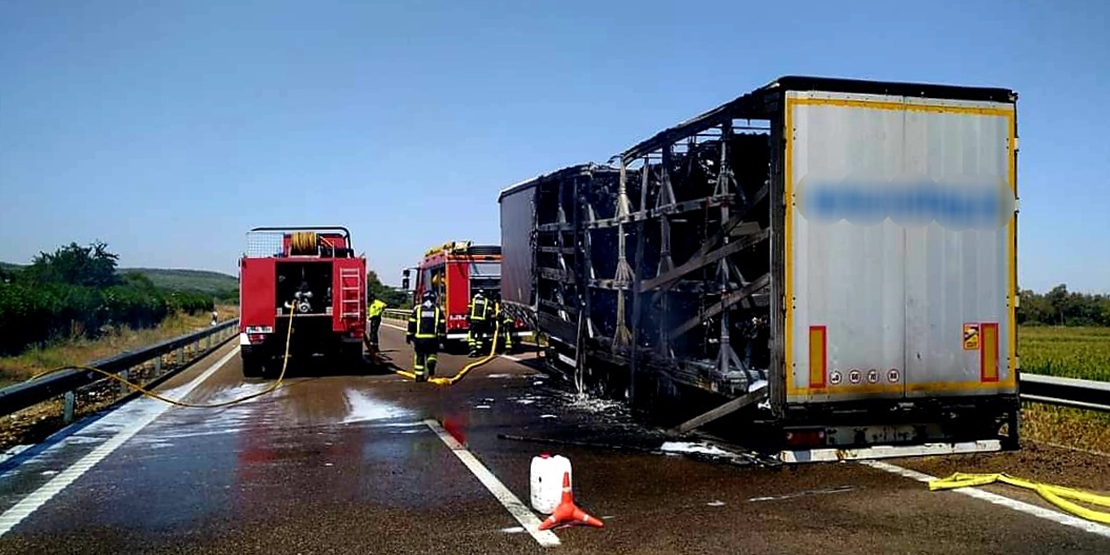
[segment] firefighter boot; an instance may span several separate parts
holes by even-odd
[[[413,372],[415,376],[415,381],[419,382],[423,382],[427,380],[425,369],[424,360],[425,356],[420,353],[416,353],[414,356],[414,363]]]
[[[436,372],[436,368],[438,360],[437,354],[431,354],[427,356],[427,365],[428,377],[434,377]]]
[[[468,332],[468,346],[469,348],[468,357],[473,358],[477,355],[477,341],[475,337],[475,333],[472,324]]]

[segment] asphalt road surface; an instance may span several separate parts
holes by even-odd
[[[654,452],[662,441],[640,429],[611,403],[576,401],[569,389],[535,370],[527,353],[516,361],[498,357],[451,387],[413,383],[393,374],[335,370],[316,360],[301,363],[277,392],[225,408],[180,408],[141,398],[7,459],[0,467],[0,553],[278,553],[301,554],[434,553],[841,553],[1110,553],[1110,527],[1062,518],[1034,495],[990,486],[984,499],[956,491],[932,492],[919,480],[893,473],[906,467],[928,472],[1002,470],[1017,459],[962,458],[893,462],[894,466],[837,463],[776,469]],[[605,522],[604,528],[568,527],[544,534],[534,530],[542,515],[520,509],[529,506],[529,468],[532,457],[543,452],[559,453],[572,460],[575,497],[581,507]],[[269,381],[243,380],[234,343],[159,387],[166,396],[195,403],[215,403],[265,389]],[[399,330],[382,326],[383,353],[404,368],[412,361]],[[599,442],[645,450],[558,445],[503,438],[498,435]],[[443,356],[439,374],[453,373],[470,360],[460,356]],[[1012,498],[1019,508],[998,504]]]

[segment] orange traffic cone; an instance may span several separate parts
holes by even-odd
[[[586,513],[575,504],[571,490],[570,483],[569,472],[564,472],[563,488],[561,501],[560,504],[550,516],[539,526],[539,530],[547,530],[559,524],[583,523],[595,527],[603,527],[603,523],[599,520]]]
[[[442,424],[445,430],[451,436],[461,445],[467,447],[466,432],[465,433],[466,423],[461,416],[447,416],[442,419]]]

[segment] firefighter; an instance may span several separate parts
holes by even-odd
[[[506,322],[511,320],[503,310],[502,301],[499,292],[495,291],[492,295],[493,299],[493,322],[500,322],[500,327],[497,334],[498,335],[497,346],[499,352],[507,352],[510,344],[511,333],[510,331],[511,325],[507,326]]]
[[[371,293],[371,302],[368,309],[368,313],[370,322],[369,343],[375,350],[379,348],[379,332],[383,311],[388,305]]]
[[[423,294],[423,302],[415,307],[409,317],[406,342],[413,344],[414,354],[414,363],[413,372],[418,382],[426,381],[429,377],[434,376],[437,363],[437,356],[441,339],[446,336],[446,322],[441,309],[436,303],[434,293],[429,291]]]
[[[468,342],[470,350],[469,355],[472,358],[479,356],[481,351],[486,348],[486,340],[489,334],[489,326],[491,319],[489,300],[485,297],[484,290],[479,289],[468,305]]]
[[[499,295],[497,300],[498,316],[500,323],[500,333],[502,336],[502,344],[505,351],[510,353],[516,350],[517,344],[517,338],[512,335],[513,328],[516,320],[507,312],[503,310],[503,305]]]

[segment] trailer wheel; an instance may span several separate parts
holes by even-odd
[[[1017,408],[1007,417],[1007,436],[1001,442],[1002,449],[1006,451],[1015,451],[1020,449],[1020,436],[1021,414],[1021,409]]]

